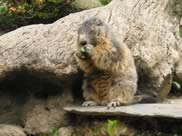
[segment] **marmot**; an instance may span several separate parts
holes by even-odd
[[[89,19],[82,23],[78,30],[77,48],[76,59],[80,68],[84,73],[84,79],[82,88],[83,90],[83,95],[86,101],[81,105],[84,106],[107,105],[109,107],[114,107],[123,105],[127,105],[133,102],[134,96],[136,92],[137,88],[137,82],[138,78],[133,56],[132,56],[131,52],[127,46],[119,40],[119,37],[115,37],[117,34],[114,36],[109,26],[101,20],[95,17]]]

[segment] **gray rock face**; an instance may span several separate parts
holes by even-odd
[[[71,127],[63,127],[61,128],[60,128],[58,132],[59,134],[59,136],[72,136],[74,133],[74,129]]]
[[[20,72],[24,71],[42,79],[44,78],[55,84],[63,84],[65,88],[71,84],[65,84],[65,81],[70,82],[74,76],[79,74],[78,68],[74,58],[76,47],[77,29],[82,22],[90,17],[95,16],[102,19],[112,27],[112,29],[116,30],[124,43],[126,43],[131,50],[135,59],[139,75],[138,90],[143,94],[147,94],[156,99],[163,100],[169,94],[173,74],[179,61],[182,48],[179,46],[181,41],[177,38],[179,17],[171,15],[176,1],[172,2],[169,0],[154,0],[150,1],[140,0],[113,0],[110,4],[104,7],[97,8],[69,15],[59,20],[52,24],[44,25],[42,24],[23,27],[3,35],[0,38],[0,79],[3,80],[6,78],[8,82],[14,75],[16,78],[16,72]],[[24,114],[16,120],[21,120],[21,123],[29,133],[37,133],[39,134],[48,132],[49,128],[65,124],[65,120],[62,113],[61,106],[67,104],[63,98],[73,99],[70,93],[63,93],[64,96],[49,98],[43,101],[35,101],[31,99],[23,104],[16,114]],[[5,101],[7,105],[11,102],[12,99],[5,96],[3,96],[10,100]],[[0,88],[1,92],[7,92],[4,90]],[[64,89],[64,92],[71,92]],[[22,86],[21,82],[18,86]],[[23,94],[20,98],[24,98]],[[181,69],[177,72],[180,73]],[[44,117],[47,120],[43,120]]]
[[[24,133],[22,128],[16,126],[10,125],[0,125],[0,136],[26,136],[26,134]]]
[[[35,134],[44,135],[48,133],[52,128],[58,128],[58,127],[66,125],[67,121],[67,119],[65,113],[62,108],[65,105],[69,105],[71,98],[70,98],[66,96],[56,96],[52,97],[49,97],[46,101],[36,100],[32,100],[28,103],[25,106],[26,110],[23,115],[24,115],[23,119],[24,119],[23,123],[25,126],[25,131],[29,134]]]
[[[142,117],[146,116],[151,117],[161,117],[176,118],[181,119],[182,117],[182,112],[181,105],[180,101],[176,102],[171,100],[171,103],[169,104],[170,101],[168,100],[169,101],[168,103],[152,104],[139,104],[126,106],[113,108],[108,109],[108,108],[103,106],[85,107],[74,106],[72,107],[64,107],[65,111],[70,112],[76,114],[83,115],[87,115],[104,116],[124,116],[128,115],[126,116]]]

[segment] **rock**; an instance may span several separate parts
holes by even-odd
[[[92,115],[99,116],[97,115],[104,116],[142,116],[157,117],[176,118],[182,119],[182,112],[181,103],[177,104],[167,104],[161,103],[163,104],[138,104],[126,106],[124,106],[113,108],[107,109],[109,108],[101,106],[89,107],[65,107],[64,110],[68,112],[83,115]]]
[[[131,50],[135,59],[139,76],[139,84],[138,88],[141,93],[150,95],[150,96],[160,100],[161,98],[164,99],[170,90],[170,87],[163,87],[167,83],[171,82],[175,67],[178,61],[181,48],[179,45],[179,40],[175,37],[174,33],[178,31],[178,18],[171,16],[170,11],[169,14],[159,9],[173,9],[173,2],[170,3],[169,0],[164,0],[156,1],[151,5],[159,5],[156,7],[162,7],[152,10],[147,6],[152,3],[144,1],[143,5],[141,1],[135,5],[135,0],[129,2],[126,0],[121,1],[119,0],[114,0],[108,6],[93,9],[74,14],[72,14],[61,19],[52,24],[44,25],[33,25],[21,28],[9,33],[5,34],[0,37],[0,79],[5,78],[9,72],[17,70],[25,69],[33,74],[40,71],[42,76],[46,77],[51,80],[58,79],[67,80],[71,79],[73,75],[79,74],[77,65],[73,56],[74,56],[76,48],[75,43],[76,45],[77,32],[79,25],[86,19],[92,16],[97,16],[109,24],[116,33]],[[142,6],[146,6],[146,8],[139,8]],[[160,93],[160,91],[165,91],[167,92]],[[166,94],[163,96],[158,96],[162,94]],[[158,10],[159,14],[155,14]]]
[[[76,136],[86,136],[84,135],[91,136],[97,135],[100,136],[105,136],[109,135],[109,131],[107,127],[109,124],[107,120],[103,121],[90,121],[89,123],[85,122],[81,122],[75,126],[74,127],[74,131],[75,129],[74,134]],[[112,128],[112,134],[115,136],[134,136],[135,132],[135,130],[130,127],[125,123],[121,121],[117,120],[114,120],[117,122],[115,127]]]
[[[125,44],[130,48],[135,59],[138,73],[139,74],[138,89],[141,94],[147,94],[160,101],[164,100],[167,96],[170,90],[171,82],[176,69],[176,65],[179,61],[181,55],[182,49],[180,45],[180,39],[177,39],[176,35],[179,31],[179,18],[178,14],[173,15],[173,11],[176,7],[175,6],[180,4],[179,0],[174,1],[166,0],[155,0],[151,1],[141,0],[114,0],[107,6],[88,10],[69,15],[51,24],[43,25],[43,24],[27,26],[5,34],[0,37],[0,90],[3,85],[10,87],[9,91],[15,92],[13,97],[20,109],[15,106],[18,109],[13,109],[17,115],[23,115],[14,121],[21,120],[27,132],[39,134],[47,133],[48,129],[55,126],[63,125],[67,122],[64,118],[64,113],[62,106],[68,103],[64,102],[64,98],[72,98],[72,94],[65,92],[72,92],[65,89],[66,88],[72,88],[72,84],[65,84],[71,81],[77,76],[81,76],[74,57],[76,49],[77,30],[80,24],[85,20],[93,16],[95,16],[103,20],[111,26],[111,27]],[[24,86],[24,80],[29,78],[25,76],[19,78],[20,82],[17,82],[16,78],[12,81],[16,85],[11,88],[9,83],[12,78],[16,77],[21,73],[27,73],[41,79],[41,81],[48,80],[54,84],[62,85],[63,95],[57,95],[53,98],[48,98],[35,100],[31,98],[32,92],[42,90],[41,88],[44,88],[45,84],[37,88],[28,89],[33,86]],[[177,114],[173,117],[181,118],[181,110],[179,105],[173,105],[174,107],[171,112],[167,110],[162,112],[162,116],[170,116],[172,117],[174,113],[170,113],[175,109]],[[149,108],[147,115],[154,114],[153,110],[158,110],[156,105],[151,105],[151,110]],[[2,100],[8,105],[12,106],[11,103],[12,99],[9,101]],[[140,108],[141,111],[135,110],[141,114],[142,106],[132,105],[137,108]],[[147,109],[150,105],[143,105]],[[166,108],[165,105],[158,107],[161,108]],[[80,96],[76,89],[73,90]],[[30,84],[34,82],[34,80],[30,80]],[[25,97],[30,94],[31,94],[29,98]],[[6,90],[2,90],[6,95]],[[2,108],[6,111],[6,106]],[[2,81],[7,80],[6,84]],[[93,113],[88,111],[90,115]],[[178,73],[182,72],[180,69]],[[130,113],[134,114],[131,110]],[[34,86],[39,86],[39,84]],[[40,94],[44,92],[43,90]],[[55,102],[57,100],[60,102]],[[53,102],[53,104],[48,104]]]
[[[74,132],[73,127],[62,127],[61,129],[60,127],[58,131],[59,135],[60,136],[73,136]]]
[[[0,136],[26,136],[26,135],[23,130],[23,129],[17,126],[9,125],[0,124]]]
[[[47,134],[50,130],[52,128],[56,128],[60,126],[63,126],[67,124],[68,120],[63,109],[61,108],[65,105],[69,105],[69,103],[71,103],[70,98],[62,96],[56,96],[52,97],[49,97],[47,101],[44,100],[44,101],[36,99],[36,100],[31,99],[31,101],[25,105],[25,110],[23,116],[24,116],[24,120],[23,123],[25,127],[26,132],[29,134]]]

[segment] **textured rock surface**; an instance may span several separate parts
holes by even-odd
[[[69,15],[69,16],[63,18],[52,24],[46,25],[35,25],[24,27],[4,35],[0,37],[0,78],[3,78],[9,72],[14,70],[23,68],[33,72],[37,71],[46,72],[49,77],[55,77],[63,79],[78,72],[76,66],[74,58],[76,36],[76,32],[80,23],[91,16],[96,16],[104,20],[111,25],[114,30],[117,30],[118,34],[121,38],[131,49],[135,58],[139,74],[139,90],[156,97],[160,94],[165,94],[160,98],[164,98],[169,91],[170,85],[165,90],[166,94],[160,92],[166,84],[170,83],[175,65],[179,58],[179,45],[174,33],[178,32],[178,18],[174,16],[170,16],[172,11],[171,10],[173,3],[168,0],[159,0],[161,1],[154,0],[150,2],[142,0],[138,1],[134,0],[129,1],[125,0],[115,0],[107,6]]]
[[[69,102],[70,104],[70,98],[63,96],[55,96],[49,98],[45,101],[37,100],[31,100],[31,102],[27,103],[28,104],[24,106],[27,107],[27,108],[24,114],[24,119],[23,123],[25,128],[25,131],[29,134],[35,134],[44,135],[48,133],[48,130],[49,132],[51,128],[58,128],[61,126],[67,125],[66,122],[68,122],[65,113],[62,108],[64,105],[68,105]]]
[[[0,136],[26,136],[26,134],[24,133],[22,128],[16,126],[10,125],[0,125]]]
[[[177,36],[178,32],[179,16],[174,16],[173,11],[178,6],[180,6],[180,0],[169,1],[171,0],[152,0],[148,1],[144,0],[113,0],[110,4],[104,7],[97,8],[69,15],[59,20],[52,24],[44,25],[42,24],[23,27],[9,33],[5,34],[0,37],[0,78],[2,81],[6,78],[7,81],[12,78],[16,77],[16,73],[24,71],[42,79],[44,78],[55,84],[61,84],[65,87],[71,85],[66,85],[64,81],[70,81],[74,75],[78,75],[78,69],[74,57],[73,57],[76,49],[75,42],[76,44],[77,30],[80,24],[89,17],[96,16],[102,19],[112,27],[131,50],[135,59],[139,75],[139,91],[150,95],[161,100],[164,99],[170,90],[171,82],[176,67],[182,48],[180,45],[179,37]],[[22,106],[14,106],[23,108],[13,110],[17,110],[14,120],[16,121],[21,120],[21,125],[25,126],[25,130],[31,133],[43,133],[47,132],[49,127],[53,127],[62,124],[57,124],[57,122],[61,122],[62,118],[62,110],[58,103],[54,102],[54,100],[60,100],[56,96],[55,99],[49,98],[39,102],[35,101],[30,97],[30,101],[21,101],[17,103]],[[8,106],[12,104],[12,98],[9,98],[8,94],[3,94],[2,97],[7,106],[0,110],[3,112]],[[23,85],[21,81],[14,93],[17,94],[18,87]],[[0,117],[1,123],[7,122]],[[8,120],[11,116],[11,114],[6,114]],[[65,96],[61,96],[60,99],[64,101]],[[69,98],[72,94],[64,94]],[[19,94],[26,92],[27,88],[21,92]],[[20,95],[20,100],[26,95]],[[2,93],[7,91],[0,88]],[[10,92],[14,88],[9,88]],[[31,102],[34,106],[29,106]],[[49,120],[43,120],[42,118],[45,118]],[[49,102],[53,103],[48,106]],[[178,74],[182,71],[178,70]],[[32,91],[36,90],[34,87]],[[23,114],[21,117],[17,116]],[[65,103],[61,101],[60,103]]]
[[[60,128],[58,132],[59,134],[59,136],[72,136],[74,134],[74,130],[73,127],[63,127],[61,128]]]
[[[69,120],[65,114],[64,110],[61,108],[64,106],[74,102],[72,97],[70,88],[62,88],[62,86],[56,84],[44,79],[36,78],[26,74],[24,75],[18,75],[21,73],[16,73],[16,77],[10,77],[4,81],[3,80],[0,84],[0,124],[10,124],[19,125],[23,127],[26,132],[31,135],[35,134],[40,135],[46,135],[51,128],[57,128],[65,125]]]
[[[108,134],[107,122],[106,120],[104,121],[92,121],[88,123],[80,122],[79,123],[72,127],[64,127],[59,129],[59,136],[92,136],[96,135],[101,136],[107,136]],[[128,127],[124,122],[119,122],[118,120],[117,124],[118,125],[111,130],[113,130],[112,134],[115,136],[133,136],[137,132],[133,129]]]
[[[181,103],[177,104],[173,104],[175,103],[171,104],[139,104],[127,106],[118,107],[109,109],[106,108],[108,107],[100,107],[102,106],[94,107],[86,107],[88,108],[82,107],[65,107],[65,110],[69,112],[84,115],[91,115],[110,116],[118,116],[116,115],[123,116],[141,116],[158,117],[164,117],[173,118],[177,118],[181,119],[182,117],[182,112]]]

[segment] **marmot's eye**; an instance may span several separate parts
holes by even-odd
[[[87,44],[87,41],[81,41],[80,44],[81,45],[83,46]]]

